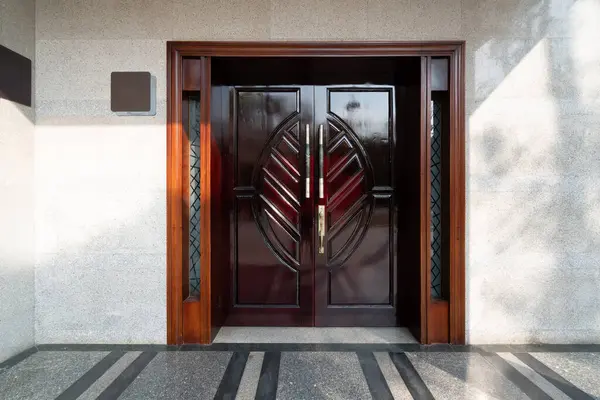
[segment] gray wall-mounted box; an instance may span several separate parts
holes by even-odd
[[[119,115],[134,115],[151,116],[156,115],[156,79],[148,72],[111,72],[111,110]]]

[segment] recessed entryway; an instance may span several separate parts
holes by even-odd
[[[401,178],[410,170],[416,183],[419,175],[418,158],[404,157],[408,153],[419,154],[421,60],[417,57],[302,57],[213,57],[211,61],[211,122],[214,145],[220,149],[219,182],[220,215],[228,216],[219,221],[220,237],[213,237],[213,245],[229,250],[214,268],[227,269],[226,283],[214,294],[224,305],[225,325],[306,326],[402,326],[411,303],[406,299],[410,270],[418,271],[418,264],[413,263],[398,242],[417,242],[420,231],[403,229],[412,215],[419,214],[417,193],[410,193],[410,184]]]
[[[210,343],[226,326],[325,327],[406,327],[422,342],[464,342],[464,156],[462,43],[314,43],[169,43],[169,148],[168,152],[169,286],[168,326],[170,343]]]

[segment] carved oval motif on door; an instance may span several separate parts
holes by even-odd
[[[268,139],[254,168],[253,177],[253,185],[256,190],[253,203],[254,218],[266,244],[277,258],[286,266],[296,272],[300,264],[300,234],[301,230],[300,199],[301,186],[300,181],[300,144],[299,140],[300,126],[299,115],[296,113],[290,116],[277,127]]]
[[[329,166],[326,173],[325,181],[327,197],[327,267],[332,268],[341,267],[351,256],[362,241],[367,231],[373,212],[373,197],[370,193],[374,182],[373,171],[369,158],[356,134],[350,127],[334,114],[330,113],[327,120],[327,130],[326,153]]]

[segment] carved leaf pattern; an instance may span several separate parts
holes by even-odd
[[[280,261],[290,269],[297,270],[300,264],[300,189],[300,146],[299,139],[300,125],[298,116],[294,115],[278,127],[267,142],[260,158],[257,162],[254,173],[254,187],[258,190],[253,206],[256,221],[266,243]]]
[[[373,172],[367,156],[356,135],[351,128],[335,117],[331,116],[328,120],[328,138],[326,146],[329,166],[327,172],[326,181],[328,197],[327,208],[328,217],[327,240],[328,245],[327,262],[330,268],[341,266],[352,254],[363,239],[369,225],[373,209],[372,202],[372,197],[369,192],[372,186],[373,178]]]

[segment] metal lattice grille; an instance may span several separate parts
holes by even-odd
[[[200,206],[201,204],[200,193],[200,117],[199,98],[190,98],[189,103],[189,114],[190,170],[190,201],[189,246],[189,296],[199,296],[200,288],[200,279],[199,275],[200,259]]]
[[[441,110],[440,103],[433,101],[431,103],[432,112],[431,131],[430,167],[431,179],[431,295],[435,298],[442,298],[442,141]]]

